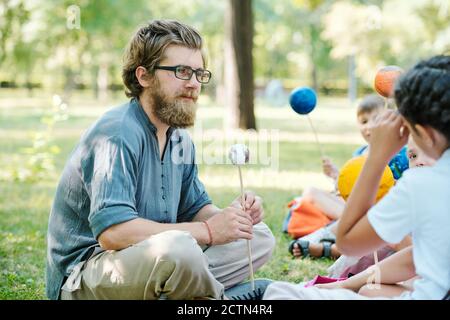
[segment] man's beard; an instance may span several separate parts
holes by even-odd
[[[175,97],[171,99],[162,93],[158,81],[155,81],[154,89],[150,94],[154,107],[154,113],[160,121],[174,128],[186,128],[194,125],[196,113],[196,105],[197,95],[192,92],[182,92],[175,94]],[[182,96],[187,97],[192,97],[192,101],[182,99]]]

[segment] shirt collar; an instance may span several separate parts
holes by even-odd
[[[149,128],[152,132],[156,133],[157,130],[155,126],[150,120],[148,116],[145,112],[142,106],[137,98],[132,98],[130,102],[131,105],[136,112],[136,115],[139,122],[145,127]]]
[[[448,167],[448,163],[450,162],[450,148],[444,151],[439,159],[437,159],[436,163],[432,166],[435,167]]]
[[[449,148],[445,150],[441,156],[439,160],[443,159],[442,160],[448,159],[446,160],[449,160],[450,158],[450,148]]]
[[[152,132],[156,134],[157,130],[156,126],[153,124],[148,116],[145,112],[138,98],[132,98],[131,103],[133,106],[137,111],[137,117],[141,124],[149,128]],[[167,138],[169,138],[172,134],[174,132],[175,128],[171,127],[169,127],[166,134]]]

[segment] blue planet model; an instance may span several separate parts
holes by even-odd
[[[289,102],[293,110],[299,114],[304,115],[309,114],[315,107],[317,102],[317,98],[316,94],[314,90],[308,87],[298,87],[291,92]]]

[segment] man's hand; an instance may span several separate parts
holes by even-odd
[[[264,214],[264,210],[262,204],[262,198],[256,195],[251,191],[247,191],[244,193],[245,203],[245,212],[250,215],[253,225],[254,225],[262,221]],[[241,196],[239,196],[229,205],[232,207],[242,209],[242,205]]]
[[[323,157],[322,160],[323,171],[325,175],[333,179],[333,180],[337,180],[339,175],[339,171],[338,169],[331,161],[328,157]]]
[[[371,135],[370,144],[370,155],[373,156],[383,162],[388,163],[391,158],[407,143],[409,132],[406,126],[405,126],[403,117],[396,111],[392,110],[386,110],[376,118],[370,128]]]
[[[208,225],[211,231],[212,240],[212,244],[215,245],[225,244],[240,239],[252,239],[252,221],[249,215],[239,208],[229,207],[222,210],[220,213],[216,214],[207,220]]]

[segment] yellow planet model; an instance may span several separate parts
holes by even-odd
[[[359,156],[351,159],[345,163],[340,172],[338,179],[338,189],[340,193],[344,200],[347,200],[361,172],[367,157],[365,156]],[[395,181],[392,172],[388,166],[386,166],[381,179],[376,197],[376,201],[378,201],[384,196],[395,183]]]

